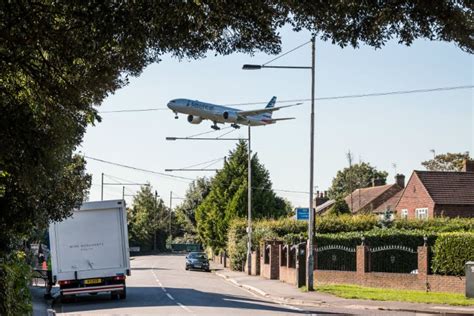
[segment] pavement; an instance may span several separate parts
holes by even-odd
[[[271,280],[258,276],[250,276],[243,272],[231,271],[227,269],[223,269],[215,272],[215,274],[232,283],[276,302],[280,302],[296,306],[302,306],[344,308],[348,311],[358,310],[365,311],[379,311],[402,312],[433,315],[433,314],[456,315],[474,315],[474,307],[466,307],[437,304],[427,304],[403,302],[363,300],[353,299],[344,299],[330,294],[315,292],[304,292],[294,286],[278,280]]]
[[[34,310],[33,315],[166,315],[292,315],[296,314],[329,315],[423,315],[419,311],[432,315],[434,310],[437,315],[444,310],[432,306],[428,309],[420,304],[413,304],[348,300],[337,298],[331,295],[318,293],[304,293],[292,286],[276,280],[268,280],[258,277],[249,276],[243,273],[226,270],[219,266],[211,264],[212,273],[197,271],[185,271],[185,255],[152,255],[135,257],[131,262],[132,275],[127,278],[127,298],[123,300],[111,300],[109,294],[81,295],[66,302],[56,301],[47,301],[43,299],[44,287],[31,287]],[[468,312],[474,314],[474,309],[450,307],[447,311],[462,314]]]

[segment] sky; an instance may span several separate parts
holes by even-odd
[[[183,114],[175,121],[173,112],[165,109],[168,101],[177,98],[188,98],[218,104],[231,104],[253,102],[268,102],[273,95],[280,100],[309,99],[311,95],[311,78],[309,70],[264,69],[255,71],[245,71],[241,69],[244,63],[262,64],[276,57],[262,53],[215,56],[211,51],[206,58],[198,60],[179,60],[168,55],[161,56],[162,60],[147,67],[139,77],[130,78],[130,84],[106,98],[98,111],[105,111],[161,108],[154,112],[102,113],[102,122],[88,128],[83,143],[77,150],[86,156],[175,176],[193,179],[199,176],[212,176],[215,172],[164,172],[169,168],[181,168],[224,157],[235,147],[235,141],[165,141],[168,136],[188,136],[210,131],[211,122],[205,121],[198,125],[189,124]],[[437,153],[474,151],[474,114],[473,89],[333,100],[317,100],[315,104],[315,153],[314,176],[315,190],[326,191],[338,171],[348,166],[346,154],[350,149],[356,163],[362,161],[389,173],[387,183],[393,183],[395,174],[402,173],[408,179],[413,170],[424,170],[420,163],[433,157],[432,149]],[[473,85],[474,64],[472,56],[464,52],[453,43],[418,40],[409,47],[391,41],[379,50],[362,44],[359,48],[344,48],[316,39],[316,98],[392,91]],[[252,150],[269,171],[272,183],[277,194],[288,199],[295,206],[309,206],[310,102],[305,102],[301,105],[275,112],[272,117],[295,117],[295,120],[279,122],[273,125],[252,128]],[[167,205],[177,206],[184,196],[191,180],[132,170],[87,159],[87,170],[93,177],[89,200],[101,199],[101,173],[105,183],[150,183]],[[311,44],[306,45],[270,64],[310,66],[311,61]],[[285,27],[281,31],[283,53],[311,39],[308,32],[295,32]],[[104,199],[122,199],[122,185],[104,185]],[[130,185],[125,190],[128,205],[139,187]],[[247,137],[247,128],[231,132],[227,137]],[[240,106],[244,109],[262,108],[264,104]],[[224,164],[221,160],[209,168],[220,168]],[[231,129],[206,135],[217,136]]]

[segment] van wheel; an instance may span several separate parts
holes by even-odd
[[[111,294],[111,299],[114,300],[118,299],[118,295],[117,291],[112,291]]]
[[[119,293],[119,297],[121,300],[126,299],[126,287],[124,287],[124,290],[120,292]]]

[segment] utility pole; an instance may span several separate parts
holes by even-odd
[[[353,174],[352,165],[353,157],[351,151],[349,150],[347,154],[347,157],[349,165],[349,181],[350,199],[350,208],[351,212],[354,210],[353,205]],[[360,208],[360,205],[359,206]]]
[[[157,203],[157,199],[158,195],[157,190],[155,190],[154,197],[154,202],[155,214],[154,231],[154,244],[153,248],[156,253],[157,247],[157,220],[158,214]]]
[[[171,232],[172,216],[172,204],[173,196],[172,198],[173,193],[174,192],[170,191],[170,203],[169,220],[169,232],[170,246],[171,248],[172,231]]]
[[[104,173],[101,173],[101,200],[103,200],[103,195],[104,179]]]
[[[315,116],[314,112],[315,104],[315,36],[313,36],[311,40],[312,48],[311,80],[311,97],[310,134],[310,182],[309,187],[310,191],[309,202],[309,211],[308,234],[307,264],[306,275],[307,273],[306,285],[308,291],[314,291],[313,284],[314,278],[313,274],[314,268],[314,263],[313,244],[314,234],[315,216],[313,208],[313,198],[314,176],[314,134]]]
[[[251,261],[252,257],[251,258],[252,236],[252,219],[251,215],[252,211],[252,182],[251,151],[251,127],[249,123],[248,128],[248,225],[247,230],[248,234],[247,255],[247,264],[248,274],[251,275],[251,269],[252,265]]]

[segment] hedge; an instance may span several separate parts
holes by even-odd
[[[433,248],[433,255],[432,268],[433,272],[438,274],[462,276],[465,274],[465,263],[468,261],[474,261],[474,233],[470,232],[455,232],[453,233],[443,233],[439,235]]]
[[[26,264],[24,252],[16,252],[8,257],[4,257],[0,258],[0,315],[30,315],[32,311],[31,298],[28,286],[30,279],[30,267]]]
[[[393,222],[392,225],[393,228],[410,230],[413,229],[426,231],[439,232],[456,232],[469,231],[474,232],[474,218],[452,218],[440,217],[426,220],[402,219],[398,219]]]
[[[428,245],[434,246],[439,232],[464,231],[470,231],[474,234],[474,219],[457,219],[439,218],[427,220],[397,220],[392,223],[392,228],[380,228],[378,218],[372,215],[344,215],[335,217],[331,216],[316,217],[316,243],[321,246],[332,244],[354,247],[361,244],[361,237],[365,236],[365,243],[372,247],[395,245],[407,246],[415,250],[419,246],[423,245],[423,237],[428,235]],[[293,244],[307,239],[307,222],[287,218],[276,220],[261,220],[253,223],[252,245],[259,245],[264,239],[277,239],[289,244]],[[246,231],[247,221],[243,219],[235,219],[229,224],[227,250],[231,260],[233,269],[241,270],[246,259],[247,243],[247,235]],[[406,258],[412,267],[414,260],[414,256],[407,253]],[[386,260],[391,256],[384,256]],[[437,274],[441,271],[437,267]],[[431,258],[436,258],[435,253]],[[434,269],[434,262],[432,268]]]

